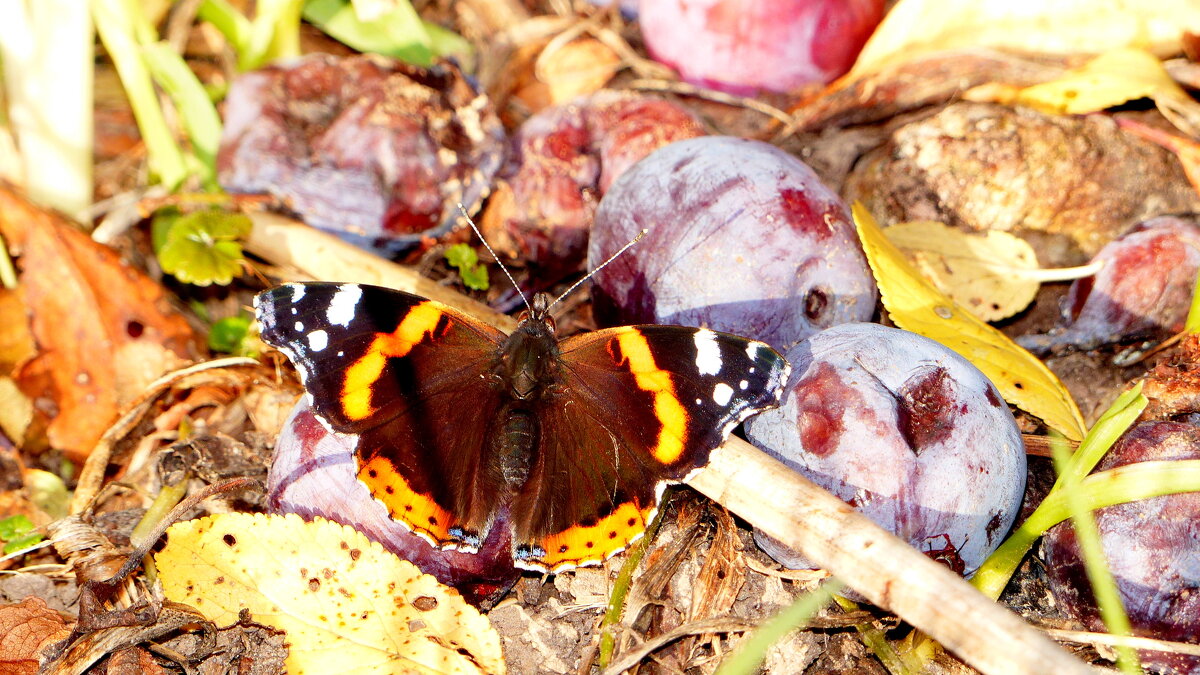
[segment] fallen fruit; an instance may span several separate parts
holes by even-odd
[[[680,141],[656,151],[624,173],[604,197],[597,212],[588,251],[589,268],[594,269],[646,228],[649,233],[633,248],[594,275],[593,304],[601,324],[659,323],[699,326],[754,337],[784,351],[821,328],[845,322],[869,320],[874,312],[878,293],[844,203],[799,159],[766,143],[728,137],[704,137]]]
[[[1167,640],[1200,643],[1200,506],[1200,492],[1161,496],[1105,507],[1093,512],[1108,566],[1115,579],[1124,606],[1136,635]],[[1086,574],[1072,523],[1068,521],[1053,527],[1044,539],[1042,551],[1053,595],[1066,612],[1094,631],[1105,631]],[[1117,441],[1095,469],[1102,472],[1142,461],[1200,460],[1200,426],[1170,421],[1149,421],[1138,424]],[[1138,654],[1144,665],[1166,673],[1200,673],[1200,657],[1142,649]]]
[[[791,349],[785,357],[794,365],[782,406],[751,419],[746,427],[749,440],[850,504],[881,526],[963,575],[970,575],[1003,539],[1018,512],[1025,486],[1026,460],[1020,433],[1011,413],[992,383],[972,364],[939,343],[913,333],[870,323],[851,323],[828,328]],[[760,546],[782,564],[796,568],[808,567],[806,559],[794,552],[756,533]]]

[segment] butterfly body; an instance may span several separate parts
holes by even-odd
[[[299,371],[319,419],[333,432],[356,435],[358,476],[389,514],[435,546],[475,552],[502,511],[508,512],[517,566],[553,572],[602,561],[640,537],[657,509],[664,487],[706,464],[710,454],[744,418],[778,404],[789,367],[780,355],[763,343],[703,329],[672,326],[626,326],[557,339],[547,296],[538,295],[510,336],[435,301],[365,284],[287,284],[260,294],[255,303],[264,340],[287,354]]]

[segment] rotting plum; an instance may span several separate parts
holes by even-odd
[[[336,232],[353,243],[389,254],[401,253],[426,238],[440,236],[461,220],[459,202],[472,212],[479,205],[503,159],[505,132],[487,97],[477,93],[457,67],[445,62],[424,69],[372,54],[342,58],[315,53],[287,63],[272,65],[240,76],[231,83],[225,106],[225,125],[218,157],[218,179],[227,192],[268,193],[279,199],[311,225]]]
[[[1017,342],[1037,355],[1073,349],[1088,350],[1112,343],[1159,338],[1181,330],[1187,315],[1200,265],[1200,220],[1195,216],[1161,216],[1144,221],[1100,250],[1092,261],[1103,261],[1104,266],[1094,275],[1074,282],[1065,299],[1063,308],[1063,327],[1044,335],[1030,335],[1019,338]]]
[[[791,349],[786,356],[793,368],[781,407],[758,415],[746,424],[750,441],[847,502],[875,522],[961,574],[970,575],[1003,539],[1019,510],[1026,479],[1026,454],[1016,422],[994,385],[974,365],[941,344],[917,334],[876,324],[852,323],[828,328]],[[810,566],[803,556],[756,533],[760,546],[782,564],[798,569]]]
[[[760,88],[784,93],[806,84],[829,82],[848,71],[866,41],[883,16],[884,0],[671,0],[642,0],[639,9],[639,24],[649,52],[657,60],[675,68],[686,81],[737,94],[751,94]]]
[[[1093,513],[1106,557],[1135,634],[1166,640],[1200,643],[1200,493],[1191,492],[1145,499],[1101,508]],[[1042,551],[1054,597],[1069,614],[1094,631],[1105,631],[1086,575],[1072,522],[1067,521],[1053,527],[1043,541]],[[1117,441],[1095,469],[1101,471],[1146,461],[1200,460],[1200,426],[1172,421],[1148,421],[1139,423]],[[1138,653],[1144,665],[1165,673],[1200,673],[1200,657],[1146,650]]]
[[[423,571],[456,588],[471,604],[487,606],[498,600],[519,577],[520,571],[513,566],[509,529],[504,523],[505,515],[501,513],[478,554],[472,554],[435,548],[388,515],[386,509],[357,478],[353,454],[357,440],[356,436],[335,434],[319,421],[305,397],[295,406],[278,439],[268,478],[268,510],[274,513],[295,513],[307,519],[320,517],[353,527],[400,557],[413,562]]]
[[[563,105],[547,108],[525,121],[512,139],[510,156],[501,174],[511,190],[511,199],[502,198],[500,191],[490,202],[483,226],[494,248],[516,254],[539,267],[538,280],[549,284],[583,266],[589,232],[599,200],[620,174],[651,152],[674,141],[705,135],[704,127],[691,113],[672,101],[631,93],[604,90]]]
[[[645,229],[649,230],[640,243],[595,274],[592,295],[597,318],[601,324],[660,323],[700,326],[755,337],[783,352],[818,330],[839,323],[870,320],[874,313],[878,293],[845,205],[802,161],[767,143],[736,138],[710,136],[676,142],[652,153],[618,178],[598,207],[589,245],[588,265],[594,269]]]

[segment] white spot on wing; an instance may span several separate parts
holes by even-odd
[[[722,382],[717,384],[713,390],[712,398],[719,406],[727,406],[732,397],[733,391],[732,387]]]
[[[716,340],[716,335],[712,330],[700,329],[694,333],[694,343],[697,351],[695,363],[701,375],[716,375],[721,371],[722,363],[719,346]]]
[[[329,324],[347,327],[355,315],[357,306],[363,293],[359,286],[351,284],[340,285],[338,291],[334,294],[326,313]]]
[[[294,325],[294,328],[296,332],[303,332],[304,330],[304,324],[300,321],[296,321]]]
[[[757,362],[758,358],[757,354],[759,350],[763,345],[762,343],[755,341],[750,341],[747,345],[745,352],[752,362]]]
[[[297,303],[305,296],[305,286],[300,284],[294,284],[290,286],[292,290],[291,303]]]
[[[739,382],[739,388],[743,391],[747,389],[749,384],[747,380],[744,379]]]
[[[311,350],[315,352],[319,352],[325,349],[328,344],[328,333],[323,330],[318,330],[308,334],[308,340]]]

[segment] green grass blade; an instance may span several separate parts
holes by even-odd
[[[275,59],[294,57],[300,55],[299,36],[299,27],[303,0],[257,0],[255,17],[251,22],[251,44],[249,60],[245,65],[245,69],[256,68]]]
[[[1103,622],[1108,631],[1114,635],[1127,636],[1132,635],[1132,627],[1124,608],[1116,581],[1110,569],[1099,531],[1078,476],[1071,473],[1069,453],[1060,443],[1053,446],[1054,461],[1065,481],[1061,485],[1061,492],[1069,508],[1084,565],[1086,575],[1091,586]],[[1138,675],[1142,672],[1136,651],[1127,646],[1117,646],[1118,664],[1122,672],[1132,675]]]
[[[245,53],[249,48],[251,37],[251,23],[247,18],[225,0],[204,0],[199,7],[197,13],[198,18],[211,24],[220,32],[239,55]]]
[[[751,634],[718,668],[715,675],[752,675],[758,672],[768,649],[792,631],[802,627],[824,606],[832,600],[834,594],[844,588],[841,583],[834,578],[813,591],[802,596]]]
[[[114,63],[128,97],[147,151],[150,166],[164,185],[174,191],[188,175],[183,154],[170,131],[158,102],[150,75],[141,56],[141,50],[135,38],[137,18],[129,5],[121,0],[92,0],[91,7],[94,23],[104,45]]]
[[[1122,393],[1091,428],[1074,453],[1066,462],[1060,471],[1056,485],[1067,479],[1080,479],[1090,473],[1112,445],[1140,415],[1149,402],[1141,393],[1143,384],[1139,381],[1135,386]]]
[[[222,129],[220,118],[204,87],[180,55],[164,41],[143,47],[143,55],[147,66],[153,78],[173,101],[191,141],[192,149],[201,164],[201,179],[210,190],[216,187],[216,157]]]
[[[1198,274],[1194,287],[1192,302],[1185,323],[1185,332],[1190,333],[1195,333],[1200,332],[1200,274]]]

